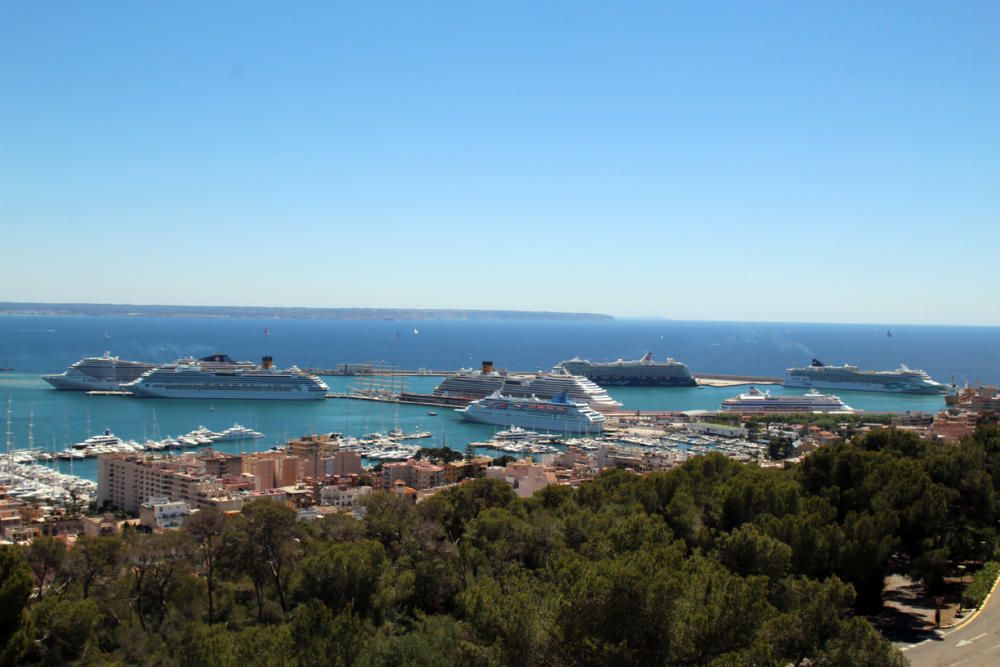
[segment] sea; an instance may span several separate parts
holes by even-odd
[[[0,366],[14,368],[0,373],[0,410],[11,409],[4,428],[15,448],[33,446],[56,451],[107,429],[125,439],[142,440],[186,433],[200,426],[219,431],[237,422],[265,433],[265,439],[215,444],[217,450],[229,452],[261,451],[305,433],[335,432],[358,436],[395,427],[433,434],[419,444],[463,449],[468,442],[487,440],[496,428],[464,422],[453,410],[342,399],[303,402],[140,399],[57,391],[41,379],[42,374],[59,373],[81,357],[111,353],[125,359],[165,362],[219,352],[240,360],[257,360],[268,354],[278,367],[333,368],[345,363],[376,363],[406,369],[452,370],[492,361],[498,367],[522,371],[546,369],[574,355],[595,360],[634,359],[649,351],[657,358],[672,357],[686,363],[694,373],[779,376],[789,367],[808,365],[814,357],[826,363],[851,363],[864,368],[889,369],[905,365],[926,370],[938,381],[961,384],[1000,384],[1000,327],[710,322],[659,320],[561,321],[476,320],[364,321],[346,320],[115,317],[0,315]],[[632,388],[608,389],[627,409],[671,410],[716,409],[724,399],[746,391],[746,387],[712,388]],[[868,411],[938,411],[944,398],[843,391],[837,393],[851,407]],[[96,461],[57,462],[61,471],[96,479]],[[429,394],[440,377],[406,377],[405,390]],[[357,377],[324,377],[332,392],[344,392],[364,381]],[[786,393],[781,386],[768,386],[773,393]]]

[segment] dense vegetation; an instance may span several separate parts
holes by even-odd
[[[363,522],[342,514],[309,524],[296,523],[292,510],[271,501],[252,502],[239,517],[200,512],[183,532],[80,539],[68,552],[58,540],[37,539],[31,547],[0,549],[0,639],[6,664],[101,663],[175,665],[362,665],[391,664],[528,665],[613,664],[900,665],[904,661],[859,613],[879,609],[885,574],[898,571],[920,578],[933,590],[955,562],[986,560],[996,549],[997,485],[1000,481],[1000,429],[987,425],[960,446],[933,444],[891,429],[823,448],[793,468],[768,470],[737,464],[717,455],[698,458],[673,471],[643,476],[611,471],[577,489],[551,486],[525,502],[499,482],[477,479],[414,506],[398,495],[374,493]]]
[[[975,575],[972,581],[963,592],[962,598],[962,602],[965,607],[976,608],[983,603],[1000,575],[1000,562],[990,561],[983,566]]]

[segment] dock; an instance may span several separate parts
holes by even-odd
[[[751,376],[716,374],[698,374],[694,376],[696,381],[699,386],[717,387],[731,387],[747,385],[778,385],[783,384],[783,378],[770,376]]]

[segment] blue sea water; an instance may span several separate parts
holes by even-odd
[[[37,446],[57,450],[108,427],[123,438],[185,433],[201,425],[218,431],[237,421],[268,435],[258,442],[218,444],[223,451],[253,451],[306,432],[336,431],[358,435],[398,425],[405,430],[429,430],[435,435],[423,445],[463,447],[467,441],[487,438],[494,428],[462,422],[454,412],[440,408],[433,418],[427,408],[345,400],[299,402],[144,400],[55,391],[39,378],[43,374],[60,372],[80,357],[109,351],[124,358],[166,362],[182,356],[225,352],[238,359],[255,359],[269,353],[279,366],[332,367],[345,362],[385,362],[404,368],[452,369],[477,365],[485,359],[516,370],[547,369],[561,360],[578,355],[594,359],[635,358],[649,350],[659,357],[672,356],[688,364],[694,372],[779,376],[786,367],[808,364],[813,356],[829,363],[851,362],[867,368],[895,368],[901,363],[925,369],[941,381],[1000,383],[1000,327],[969,327],[728,323],[623,320],[602,322],[247,320],[188,318],[0,316],[0,364],[16,370],[0,374],[0,398],[13,402],[12,433],[19,448],[27,445],[29,417],[34,414],[33,438]],[[711,409],[746,388],[616,388],[609,391],[629,409]],[[943,403],[942,398],[838,391],[845,403],[868,411],[938,410]],[[429,393],[438,378],[407,378],[407,390]],[[356,379],[327,377],[332,391],[346,390]],[[74,473],[94,477],[94,462],[74,462]]]

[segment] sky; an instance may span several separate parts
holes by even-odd
[[[0,300],[158,304],[524,309],[712,320],[1000,324],[1000,3],[996,2],[328,2],[89,2],[0,2]]]

